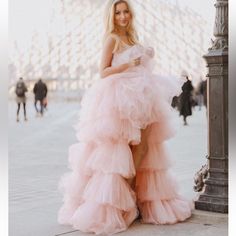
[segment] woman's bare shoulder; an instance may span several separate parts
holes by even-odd
[[[105,38],[104,42],[103,47],[105,51],[109,50],[109,51],[113,52],[116,47],[117,47],[118,39],[116,35],[114,34],[110,34]]]
[[[108,44],[108,45],[112,44],[110,45],[115,45],[118,41],[119,40],[117,35],[113,34],[109,34],[106,38],[104,42],[104,44]]]

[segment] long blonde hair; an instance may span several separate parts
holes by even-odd
[[[105,27],[104,42],[109,35],[113,36],[116,40],[116,42],[115,47],[113,51],[114,52],[118,50],[121,42],[120,42],[115,25],[114,21],[115,15],[115,8],[118,3],[126,3],[128,8],[131,15],[131,19],[127,27],[127,37],[128,41],[131,45],[138,44],[138,40],[137,33],[134,26],[134,13],[130,3],[129,0],[108,0],[107,5],[105,11],[105,19],[104,17],[105,23]]]

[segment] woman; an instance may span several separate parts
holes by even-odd
[[[26,96],[25,94],[28,90],[24,82],[22,77],[20,78],[19,79],[19,80],[16,85],[15,91],[16,95],[17,109],[17,117],[16,121],[18,122],[20,121],[19,116],[20,109],[21,103],[23,104],[24,118],[25,121],[27,121],[26,110]]]
[[[86,232],[93,232],[97,234],[111,234],[126,230],[129,225],[140,215],[144,223],[165,224],[172,224],[190,217],[191,213],[191,203],[185,200],[177,193],[176,184],[168,172],[169,163],[163,141],[173,135],[173,130],[169,124],[171,108],[170,103],[177,86],[151,73],[153,52],[152,48],[144,48],[139,44],[133,24],[133,12],[128,1],[108,1],[105,38],[100,70],[101,79],[88,90],[83,99],[77,136],[80,143],[70,146],[69,155],[69,160],[72,171],[63,178],[61,185],[64,192],[64,203],[59,213],[59,222],[63,224],[71,224],[76,229]]]
[[[182,89],[182,93],[180,94],[179,101],[179,108],[180,116],[183,116],[183,119],[184,125],[188,125],[187,120],[187,116],[191,116],[192,114],[192,92],[194,88],[193,89],[192,83],[189,79],[187,75],[186,78],[186,82],[183,84]]]

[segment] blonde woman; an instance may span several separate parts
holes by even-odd
[[[169,123],[171,111],[170,99],[174,96],[178,89],[175,84],[152,73],[152,68],[154,52],[152,48],[146,48],[140,45],[133,23],[134,13],[128,0],[110,0],[107,4],[104,43],[100,69],[101,80],[94,84],[83,97],[77,136],[79,142],[71,146],[69,150],[69,161],[72,172],[64,176],[61,182],[61,186],[64,192],[64,203],[59,212],[59,222],[63,224],[70,224],[76,229],[86,232],[109,235],[126,230],[131,223],[140,215],[143,223],[164,224],[172,224],[182,221],[191,216],[191,203],[184,199],[178,194],[174,180],[168,171],[169,163],[164,141],[174,135]]]

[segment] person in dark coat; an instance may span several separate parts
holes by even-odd
[[[45,97],[46,99],[47,93],[47,88],[46,84],[41,80],[43,79],[39,79],[37,83],[34,86],[33,91],[35,95],[35,103],[34,103],[37,114],[41,114],[41,116],[43,115],[44,107],[44,102],[43,104]],[[37,106],[38,100],[40,103],[40,113]]]
[[[193,89],[192,83],[189,79],[187,75],[186,77],[187,81],[183,84],[182,89],[182,93],[180,94],[179,101],[179,108],[180,116],[183,116],[184,125],[187,125],[187,116],[191,116],[192,114],[192,92],[194,88]]]
[[[206,86],[207,84],[207,80],[201,80],[199,84],[198,89],[199,104],[198,104],[199,106],[199,110],[201,110],[201,106],[204,105],[206,108],[207,106],[207,90]]]
[[[28,90],[24,82],[22,76],[18,81],[15,88],[16,97],[17,107],[17,116],[16,120],[17,122],[21,121],[19,119],[19,113],[21,104],[23,104],[24,116],[24,120],[27,121],[26,110],[26,96],[25,94]]]
[[[203,96],[203,102],[206,108],[207,106],[207,80],[203,80],[201,84],[201,92]]]

